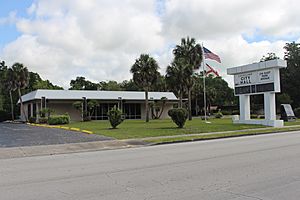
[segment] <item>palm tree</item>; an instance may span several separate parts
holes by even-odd
[[[194,85],[195,80],[193,76],[193,69],[196,69],[200,67],[203,58],[202,51],[200,44],[196,44],[195,38],[191,38],[187,37],[186,39],[184,38],[181,39],[181,43],[180,45],[176,45],[175,50],[174,48],[173,53],[175,56],[175,60],[180,59],[182,64],[185,66],[184,79],[185,79],[184,84],[188,94],[188,102],[189,120],[192,120],[191,105],[191,91]]]
[[[11,116],[13,122],[14,120],[14,107],[12,93],[14,91],[17,89],[16,82],[16,77],[14,71],[10,68],[9,68],[6,73],[6,81],[5,85],[7,89],[9,92],[11,107]]]
[[[171,91],[174,91],[179,98],[179,106],[181,109],[183,104],[182,101],[183,97],[185,80],[184,79],[184,65],[181,61],[180,59],[176,59],[167,67],[166,72],[165,78],[168,86]]]
[[[131,68],[130,72],[133,74],[133,81],[140,87],[144,89],[145,93],[145,100],[146,118],[146,122],[149,122],[149,108],[148,97],[148,93],[151,87],[156,81],[160,75],[158,71],[159,67],[157,63],[154,58],[151,57],[147,54],[141,54],[140,56],[135,62]]]
[[[195,77],[193,75],[193,67],[191,65],[187,65],[186,67],[185,65],[184,72],[184,84],[186,88],[188,95],[188,112],[189,120],[192,120],[191,105],[191,98],[192,100],[191,93],[195,83]]]
[[[23,64],[18,63],[14,63],[16,64],[13,64],[11,68],[12,68],[13,73],[15,77],[15,81],[16,87],[18,91],[19,98],[21,106],[21,109],[25,118],[25,121],[28,121],[23,104],[21,90],[22,89],[26,88],[28,84],[29,80],[29,73],[27,67],[24,67]]]

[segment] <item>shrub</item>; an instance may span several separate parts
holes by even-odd
[[[28,123],[36,123],[36,117],[29,117],[28,121],[30,122]]]
[[[107,114],[108,116],[109,121],[112,127],[113,128],[115,129],[118,125],[122,123],[124,119],[123,119],[122,115],[122,111],[115,106],[110,110],[109,110]]]
[[[64,115],[54,115],[48,118],[48,124],[51,125],[67,124],[69,124],[70,120],[70,116],[66,114]]]
[[[300,118],[300,107],[298,107],[293,110],[296,117],[299,118]]]
[[[44,108],[40,110],[39,113],[40,117],[44,118],[45,117],[50,117],[50,115],[54,113],[54,110],[49,108]]]
[[[222,112],[220,111],[218,111],[215,116],[215,118],[222,118],[223,116]]]
[[[38,123],[43,124],[47,124],[48,122],[48,118],[44,117],[40,117],[38,120]]]
[[[265,117],[264,115],[261,115],[257,118],[262,119],[266,118]]]
[[[188,111],[186,109],[182,108],[174,108],[168,111],[168,115],[172,118],[173,122],[180,128],[183,128],[188,117]]]

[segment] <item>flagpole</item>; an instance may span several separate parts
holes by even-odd
[[[206,91],[205,76],[206,76],[205,71],[205,61],[204,48],[203,48],[204,46],[202,42],[202,55],[203,59],[202,57],[203,72],[203,90],[204,96],[203,94],[204,98],[204,111],[205,123],[207,123],[207,119],[206,108]]]

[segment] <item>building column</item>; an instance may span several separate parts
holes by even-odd
[[[38,120],[40,116],[40,109],[39,105],[40,105],[37,101],[36,103],[36,119]]]
[[[276,108],[275,97],[275,93],[273,93],[267,92],[269,93],[264,93],[264,111],[265,119],[268,120],[276,120]]]
[[[30,116],[33,117],[34,117],[33,114],[33,103],[31,103],[30,110]]]
[[[250,95],[241,95],[239,96],[240,106],[240,120],[250,120]]]

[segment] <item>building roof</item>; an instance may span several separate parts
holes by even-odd
[[[145,98],[145,92],[139,91],[98,91],[78,90],[36,90],[22,96],[23,103],[24,102],[40,99],[43,97],[47,98],[45,99],[56,100],[81,100],[84,96],[88,99],[101,100],[118,100],[120,96],[123,100],[144,100]],[[177,100],[177,97],[171,92],[149,92],[149,99],[158,100],[159,100],[163,97],[165,97],[169,100]]]

